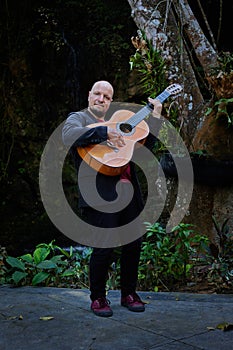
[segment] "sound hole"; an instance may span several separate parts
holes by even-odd
[[[126,123],[121,123],[119,127],[121,131],[125,133],[129,133],[131,132],[133,128],[130,124]]]

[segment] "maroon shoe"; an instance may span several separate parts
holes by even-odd
[[[133,293],[125,297],[122,297],[121,300],[121,305],[128,308],[131,311],[137,312],[141,312],[145,311],[145,304],[136,293]]]
[[[102,297],[97,299],[93,301],[92,301],[91,305],[91,309],[95,315],[102,317],[109,317],[113,315],[113,313],[109,305],[111,303],[104,297]]]

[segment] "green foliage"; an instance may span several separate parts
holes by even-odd
[[[6,270],[7,270],[5,265],[4,262],[7,256],[7,252],[5,248],[5,247],[0,246],[0,285],[4,283],[5,281]]]
[[[164,154],[164,151],[172,150],[174,153],[175,151],[177,156],[182,156],[183,154],[183,146],[181,142],[180,144],[180,139],[178,131],[176,126],[177,126],[177,122],[175,119],[171,119],[169,123],[164,123],[160,129],[158,136],[158,139],[153,148],[153,151],[156,156],[159,157]],[[177,132],[174,133],[175,129]]]
[[[219,224],[214,216],[212,216],[213,223],[216,230],[216,236],[215,241],[210,244],[210,255],[211,265],[208,271],[207,277],[210,282],[214,283],[218,291],[222,291],[226,287],[233,287],[233,236],[232,232],[230,232],[228,224],[229,218],[225,219],[222,225]]]
[[[106,284],[107,288],[107,290],[115,290],[120,288],[120,252],[117,248],[115,252],[115,257],[113,262],[112,262],[108,272],[108,279]]]
[[[213,70],[212,74],[215,75],[219,74],[220,72],[221,74],[224,73],[228,74],[231,73],[233,70],[233,53],[229,52],[221,52],[218,56],[219,66]]]
[[[228,74],[233,71],[233,53],[227,52],[222,52],[219,56],[219,60],[221,63],[221,67],[224,72]]]
[[[210,156],[210,154],[204,149],[198,149],[198,150],[194,152],[190,152],[191,158],[192,156],[194,157],[205,158],[209,158]]]
[[[221,122],[223,121],[227,127],[233,127],[233,98],[231,97],[232,85],[231,80],[232,82],[233,66],[233,54],[229,52],[223,52],[218,55],[218,59],[219,63],[217,67],[212,70],[211,74],[216,77],[215,79],[220,82],[218,84],[222,91],[225,91],[225,93],[228,98],[223,97],[218,100],[213,102],[212,106],[207,109],[206,115],[213,114],[215,120]]]
[[[160,52],[155,50],[150,42],[143,36],[140,38],[135,38],[134,45],[137,49],[135,54],[130,57],[130,66],[131,70],[135,70],[138,74],[141,86],[143,91],[146,96],[155,97],[167,87],[167,83],[165,71],[165,63],[162,57]]]
[[[130,57],[130,68],[135,71],[138,77],[140,89],[144,98],[145,95],[146,100],[149,96],[154,98],[160,94],[168,86],[168,82],[166,76],[166,65],[164,60],[161,55],[160,51],[155,50],[152,44],[146,37],[144,34],[141,34],[137,37],[132,39],[133,45],[135,46],[136,50],[135,54]],[[171,124],[176,128],[178,128],[177,117],[178,119],[178,105],[174,103],[167,103],[165,102],[163,106],[163,115],[167,115]],[[163,133],[162,137],[164,141],[163,144],[159,138],[154,147],[153,151],[156,155],[160,155],[163,151],[167,149],[168,144],[166,145],[167,138],[166,136],[169,132],[169,130],[166,130],[167,126],[162,126],[164,127],[160,130],[160,134]]]
[[[217,101],[214,104],[212,108],[208,108],[206,114],[207,115],[208,115],[213,112],[214,112],[216,120],[221,119],[221,120],[226,119],[227,121],[227,126],[233,126],[233,98],[222,98]]]
[[[173,290],[179,285],[184,286],[189,282],[205,281],[214,285],[217,292],[222,292],[233,285],[233,236],[227,225],[228,218],[221,226],[213,216],[214,224],[217,232],[218,240],[214,243],[209,244],[209,239],[195,232],[192,225],[181,223],[175,227],[168,234],[159,223],[146,223],[147,230],[142,245],[139,268],[139,289],[148,291]],[[89,288],[89,261],[92,249],[86,248],[76,251],[72,246],[66,251],[52,242],[48,244],[39,244],[33,252],[22,255],[16,258],[8,255],[5,248],[0,247],[0,284],[8,283],[17,286],[31,285],[36,286],[46,286],[80,288]],[[120,289],[120,248],[114,251],[113,260],[108,272],[107,289]]]
[[[176,283],[185,283],[190,275],[192,269],[201,250],[203,250],[208,242],[207,237],[199,235],[192,229],[192,225],[181,223],[178,226],[174,227],[171,233],[167,233],[163,227],[158,223],[152,224],[146,222],[147,228],[146,238],[143,243],[139,272],[140,289],[158,291],[162,285],[164,287],[168,290]]]
[[[38,285],[49,286],[54,286],[58,287],[63,286],[83,287],[88,285],[88,263],[91,251],[91,248],[86,248],[81,251],[75,251],[73,247],[70,247],[69,251],[67,251],[54,244],[54,240],[48,244],[43,243],[36,246],[36,248],[32,254],[28,253],[16,258],[8,255],[5,260],[4,270],[1,279],[1,283],[12,283],[17,286],[30,285],[34,286]]]

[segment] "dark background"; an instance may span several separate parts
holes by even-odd
[[[1,172],[1,192],[0,212],[1,218],[0,245],[7,247],[8,252],[16,255],[33,248],[37,243],[48,242],[55,238],[56,242],[64,246],[73,243],[55,229],[48,219],[40,199],[38,176],[40,157],[47,140],[55,128],[66,118],[68,113],[86,107],[88,90],[94,81],[101,79],[109,80],[115,88],[115,101],[131,101],[128,93],[130,72],[129,67],[129,58],[136,51],[131,43],[131,37],[137,35],[137,29],[131,17],[131,10],[126,0],[99,0],[79,1],[63,0],[47,1],[37,0],[31,1],[25,0],[17,1],[1,1],[0,14],[0,77],[1,98],[0,102],[1,124],[0,132],[1,148],[0,168]],[[232,3],[223,1],[223,13],[222,22],[219,21],[220,13],[219,0],[207,1],[202,4],[217,42],[219,51],[232,51],[231,29]],[[68,190],[72,202],[76,203],[76,187],[72,166],[68,166],[64,175],[64,185]],[[196,16],[201,22],[205,31],[206,29],[196,0],[189,1]],[[135,96],[134,102],[139,102],[141,96]],[[218,29],[221,22],[221,29],[218,36]]]

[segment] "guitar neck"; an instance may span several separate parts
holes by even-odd
[[[152,103],[147,103],[147,104],[130,118],[127,121],[127,123],[134,127],[140,123],[141,121],[145,119],[147,115],[153,111],[154,107]],[[171,94],[167,91],[165,90],[155,98],[155,99],[159,100],[162,104],[170,95]]]
[[[156,99],[160,101],[162,104],[170,95],[170,93],[166,90],[165,90],[154,99]],[[153,111],[153,105],[150,103],[148,103],[152,109]]]

